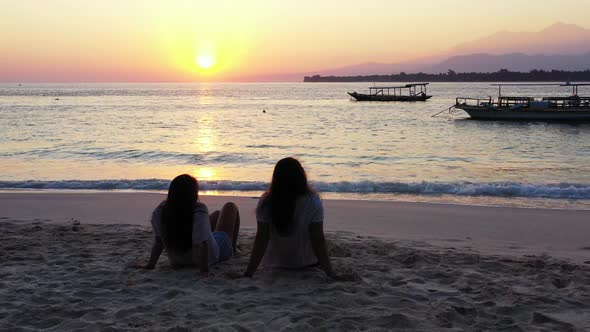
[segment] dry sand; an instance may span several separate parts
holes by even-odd
[[[295,272],[261,268],[253,279],[228,279],[225,272],[243,271],[247,263],[246,254],[215,266],[211,277],[202,279],[196,269],[171,270],[164,254],[154,271],[144,271],[127,267],[128,263],[148,256],[153,236],[146,224],[150,210],[163,196],[154,194],[105,193],[97,194],[25,194],[7,193],[0,196],[0,330],[12,331],[25,330],[193,330],[202,328],[216,330],[305,330],[309,329],[439,331],[585,331],[590,329],[590,249],[588,245],[588,211],[569,211],[468,207],[427,204],[347,201],[326,201],[329,250],[337,269],[358,275],[358,281],[332,282],[316,269]],[[250,198],[231,198],[240,205],[245,226],[254,226],[253,211],[256,201]],[[246,227],[241,238],[241,248],[248,254],[252,243],[252,229]],[[203,201],[215,208],[228,198],[207,196]],[[469,243],[480,242],[479,236],[489,244],[474,246]],[[528,227],[527,237],[517,233]],[[515,242],[520,246],[513,251],[508,250]],[[378,238],[367,234],[382,234]],[[555,247],[559,257],[552,254]]]

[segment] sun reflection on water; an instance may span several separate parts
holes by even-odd
[[[214,120],[212,114],[204,114],[198,121],[196,129],[195,127],[196,136],[193,141],[193,145],[195,145],[197,152],[203,153],[209,152],[216,151],[217,148],[215,131],[212,125]]]
[[[193,175],[198,178],[196,179],[203,180],[211,180],[216,178],[217,173],[214,168],[206,167],[201,167],[194,170]]]

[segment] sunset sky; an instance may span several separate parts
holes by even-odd
[[[440,54],[457,44],[480,38],[501,30],[522,31],[537,31],[557,22],[571,23],[589,28],[587,13],[590,8],[590,0],[498,0],[494,1],[450,0],[399,1],[391,0],[356,1],[328,0],[270,1],[261,0],[235,1],[222,0],[206,1],[172,0],[168,1],[130,0],[0,0],[0,82],[138,82],[259,80],[286,73],[303,73],[372,61],[392,63]]]

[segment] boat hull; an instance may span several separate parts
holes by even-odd
[[[483,120],[521,120],[556,121],[590,121],[590,109],[571,109],[567,110],[549,109],[529,109],[519,110],[501,109],[472,106],[457,106],[455,107],[465,111],[472,119]]]
[[[383,102],[390,101],[409,101],[407,102],[416,101],[425,101],[431,98],[433,96],[425,95],[412,96],[408,96],[378,95],[360,94],[355,92],[352,93],[348,92],[349,95],[358,101],[379,101]]]

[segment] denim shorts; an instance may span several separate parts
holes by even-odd
[[[232,241],[229,237],[226,232],[220,231],[214,231],[212,234],[218,245],[219,249],[219,262],[227,260],[232,257],[233,253]]]

